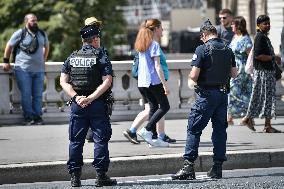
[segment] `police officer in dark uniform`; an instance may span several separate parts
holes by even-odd
[[[223,161],[226,161],[226,145],[227,135],[226,130],[227,126],[227,97],[228,89],[227,84],[231,77],[237,77],[237,70],[233,52],[231,50],[222,40],[218,38],[216,29],[208,20],[200,27],[200,37],[204,44],[197,47],[192,59],[192,69],[190,74],[190,78],[197,83],[195,90],[197,96],[196,100],[191,109],[188,120],[187,133],[187,138],[184,157],[184,166],[176,174],[172,176],[172,180],[180,180],[195,179],[194,162],[198,156],[198,149],[201,135],[203,130],[211,119],[213,130],[212,137],[213,147],[213,166],[207,174],[210,178],[222,178],[222,165]]]
[[[86,135],[89,127],[92,129],[94,142],[94,157],[93,166],[95,167],[97,174],[96,186],[107,186],[114,185],[117,183],[115,179],[110,179],[106,174],[110,163],[108,147],[108,141],[110,140],[112,132],[110,121],[107,112],[107,105],[104,97],[110,88],[112,83],[112,67],[108,57],[102,49],[93,47],[99,42],[100,36],[100,29],[93,25],[83,27],[80,31],[83,44],[81,49],[72,53],[63,64],[63,67],[61,72],[60,83],[64,91],[72,98],[71,109],[71,114],[69,128],[69,138],[70,142],[69,147],[69,159],[67,163],[69,171],[71,175],[71,185],[74,187],[80,187],[81,185],[80,179],[81,173],[81,168],[83,165],[83,158],[82,154]]]
[[[102,21],[100,21],[95,17],[90,17],[86,19],[85,20],[84,22],[85,26],[95,25],[95,26],[100,28],[100,32],[102,32]],[[86,138],[87,142],[94,142],[93,137],[93,133],[91,128],[89,128],[87,133]],[[98,41],[100,42],[95,44],[97,45],[92,47],[99,48],[103,48],[104,50],[104,47],[101,47],[101,41]]]

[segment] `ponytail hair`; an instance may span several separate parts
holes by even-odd
[[[149,47],[153,40],[154,32],[155,29],[160,27],[161,25],[161,21],[157,19],[147,19],[149,20],[144,20],[146,21],[142,23],[138,33],[136,39],[134,46],[136,50],[136,51],[141,52],[145,52]]]

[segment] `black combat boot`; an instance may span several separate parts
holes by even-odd
[[[184,163],[183,168],[178,171],[175,175],[172,175],[172,180],[192,180],[196,178],[195,175],[194,167],[194,163],[187,160],[185,160]]]
[[[74,187],[80,187],[81,185],[80,176],[81,178],[81,170],[75,170],[75,171],[71,173],[71,186]]]
[[[117,183],[116,179],[112,179],[104,173],[105,174],[98,174],[97,178],[95,182],[95,186],[97,187],[108,186],[113,186],[117,184]]]
[[[215,161],[211,169],[207,172],[207,176],[212,178],[221,179],[222,177],[222,163],[224,162],[219,161]]]

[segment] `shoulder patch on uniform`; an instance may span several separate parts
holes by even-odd
[[[198,58],[197,54],[194,54],[192,58],[193,62],[194,61]]]

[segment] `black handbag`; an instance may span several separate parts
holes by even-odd
[[[275,77],[277,82],[280,78],[281,80],[282,74],[282,69],[278,66],[279,65],[275,63]]]
[[[275,77],[276,81],[280,80],[282,76],[282,70],[275,61],[275,59],[271,61],[273,62],[271,63],[274,63],[275,73]],[[271,56],[274,56],[274,50],[270,41],[268,37],[267,36],[267,40],[266,41],[270,51]]]

